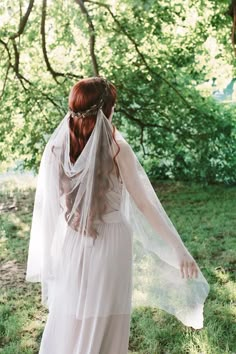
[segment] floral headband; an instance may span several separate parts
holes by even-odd
[[[93,105],[88,109],[84,111],[81,111],[75,112],[69,108],[69,112],[71,117],[73,118],[77,117],[81,117],[83,118],[90,115],[96,115],[99,109],[100,109],[103,107],[105,98],[108,94],[109,90],[109,85],[108,81],[104,78],[101,78],[105,88],[98,103]]]

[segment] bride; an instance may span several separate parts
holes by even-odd
[[[29,247],[26,280],[32,282],[41,282],[42,302],[49,311],[40,346],[39,354],[127,354],[130,330],[130,322],[132,309],[138,306],[147,306],[158,307],[173,315],[185,325],[198,329],[203,327],[203,306],[209,291],[209,286],[195,261],[183,243],[176,229],[168,217],[157,196],[144,170],[127,141],[112,123],[112,119],[116,98],[116,88],[112,83],[101,77],[92,77],[81,80],[73,86],[69,96],[69,111],[55,130],[45,147],[40,166],[36,191]]]

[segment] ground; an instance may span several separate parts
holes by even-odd
[[[185,327],[173,317],[158,309],[140,308],[133,312],[131,322],[130,353],[159,354],[229,354],[236,353],[235,303],[236,299],[235,274],[236,262],[236,223],[235,208],[236,188],[221,186],[204,186],[195,184],[176,182],[160,182],[155,184],[156,191],[165,209],[177,228],[187,246],[193,255],[211,286],[211,290],[205,306],[205,317],[204,328],[198,331]],[[14,181],[9,182],[3,181],[0,185],[0,251],[1,273],[0,316],[0,354],[36,354],[47,315],[46,309],[42,307],[41,302],[39,284],[25,283],[25,272],[31,219],[35,189],[33,184]]]

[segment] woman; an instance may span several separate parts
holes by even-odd
[[[42,286],[42,303],[48,307],[49,312],[40,347],[39,354],[127,354],[130,329],[130,317],[132,308],[141,305],[158,307],[176,316],[184,325],[202,329],[203,323],[203,305],[209,291],[209,286],[192,256],[185,247],[177,231],[169,219],[153,189],[146,174],[129,145],[111,122],[116,100],[116,87],[100,76],[80,80],[72,89],[69,98],[69,112],[61,122],[51,137],[44,151],[40,167],[33,215],[26,277],[26,281],[40,281]]]

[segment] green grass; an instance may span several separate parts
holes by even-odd
[[[131,321],[130,352],[134,353],[153,354],[227,354],[236,353],[236,292],[235,279],[236,257],[236,215],[235,211],[236,187],[210,186],[205,187],[197,184],[179,183],[169,183],[159,183],[155,186],[159,197],[165,209],[178,230],[182,238],[200,266],[211,287],[210,293],[205,305],[205,327],[201,330],[195,330],[183,326],[177,319],[158,309],[140,308],[133,312]],[[1,277],[0,314],[0,354],[32,354],[37,352],[47,313],[41,305],[40,290],[39,284],[26,283],[24,279],[34,194],[34,189],[24,185],[15,183],[1,183],[0,198],[0,251]]]

